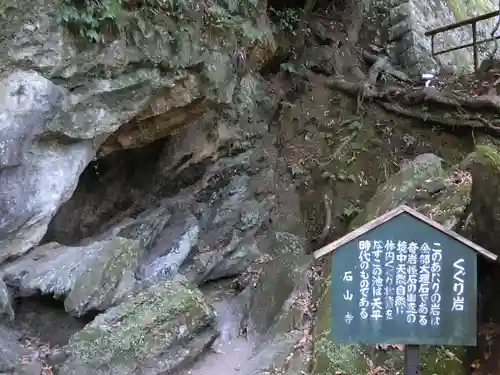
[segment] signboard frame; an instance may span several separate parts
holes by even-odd
[[[405,344],[405,373],[418,373],[418,347],[425,344],[436,345],[476,345],[477,269],[477,253],[490,260],[497,261],[497,255],[489,251],[443,226],[408,206],[402,205],[373,220],[333,242],[315,251],[312,256],[317,259],[336,250],[352,252],[337,257],[343,265],[333,263],[332,274],[332,293],[334,293],[333,303],[340,312],[346,293],[340,289],[338,284],[347,280],[338,277],[344,269],[352,275],[365,271],[361,269],[362,251],[358,250],[364,241],[369,247],[382,241],[373,241],[378,228],[382,228],[379,232],[384,233],[385,226],[385,236],[394,237],[387,241],[393,243],[396,238],[405,239],[405,233],[415,237],[427,232],[430,237],[436,236],[447,242],[448,247],[445,251],[448,255],[446,267],[447,275],[452,275],[452,279],[443,281],[447,289],[442,291],[449,294],[454,290],[462,295],[465,287],[469,298],[469,306],[467,311],[463,303],[459,312],[464,312],[461,323],[467,325],[464,330],[458,323],[446,321],[442,326],[431,329],[423,325],[415,328],[416,334],[410,329],[411,336],[400,340],[405,342],[390,342],[394,344]],[[377,321],[373,324],[367,320],[363,321],[360,317],[351,328],[339,329],[342,319],[332,311],[332,333],[337,328],[337,333],[341,338],[333,341],[342,344],[364,343],[368,344],[387,343],[384,339],[384,333],[388,332],[387,328],[408,332],[409,328],[398,320],[399,326],[395,324],[391,327],[391,322],[385,325],[386,331],[381,329],[382,325]],[[408,230],[400,229],[397,236],[391,234],[388,228],[392,219],[395,224],[399,219]],[[443,299],[449,304],[453,301],[454,307],[456,299],[449,295],[439,296],[439,300]],[[441,331],[445,335],[452,331],[454,337],[450,338],[440,337]],[[359,263],[354,268],[353,255],[358,258],[359,252]],[[393,334],[388,333],[385,337],[406,337]],[[361,301],[361,294],[355,288],[353,292],[358,294],[357,298]],[[373,325],[377,325],[380,336],[373,329]],[[445,252],[440,249],[432,249],[439,252],[444,256]],[[347,300],[353,300],[352,293],[349,294]],[[434,245],[439,245],[442,240],[434,241]],[[431,248],[424,243],[430,255]],[[467,264],[467,272],[464,271],[464,264]],[[435,270],[441,270],[441,266],[436,266]],[[453,254],[453,259],[449,259],[449,254]],[[349,277],[348,281],[354,281],[353,277]],[[362,309],[358,305],[357,314]],[[331,259],[335,262],[336,253]],[[443,259],[436,255],[435,260]],[[408,241],[416,240],[408,237]],[[417,240],[413,244],[416,249]],[[363,323],[365,328],[359,328]],[[376,342],[379,336],[381,341]],[[448,248],[453,244],[453,249]],[[431,306],[429,301],[426,306]],[[414,228],[420,226],[420,230]]]

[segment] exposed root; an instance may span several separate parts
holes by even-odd
[[[435,89],[431,87],[420,89],[406,89],[399,87],[394,87],[381,91],[376,91],[368,81],[354,83],[337,77],[329,80],[326,84],[329,87],[343,92],[357,98],[359,107],[359,98],[375,100],[380,105],[387,110],[400,115],[421,120],[425,122],[437,124],[449,127],[467,127],[477,129],[484,129],[496,135],[500,135],[500,127],[493,122],[477,114],[468,114],[466,110],[473,111],[477,111],[482,110],[500,114],[500,96],[489,96],[467,97],[456,94],[452,96],[446,96]],[[452,108],[458,111],[465,112],[458,118],[451,117],[450,115],[446,116],[431,115],[423,111],[421,107],[413,111],[411,107],[420,106],[425,104],[433,104]]]
[[[331,232],[332,226],[332,203],[327,194],[325,193],[323,196],[323,201],[325,208],[325,224],[323,229],[320,235],[313,239],[314,242],[323,243],[324,243]]]
[[[344,79],[339,75],[325,82],[328,87],[345,93],[357,99],[357,110],[360,111],[364,102],[368,100],[374,101],[388,111],[407,117],[414,118],[425,122],[453,128],[460,127],[466,127],[474,129],[482,129],[494,135],[500,136],[500,122],[493,115],[500,115],[500,95],[485,95],[477,96],[467,95],[455,92],[443,93],[432,87],[415,88],[412,81],[403,73],[392,67],[387,56],[379,56],[369,48],[364,48],[360,54],[367,63],[372,64],[367,76],[356,82],[351,82]],[[378,80],[382,73],[391,76],[403,85],[387,87],[383,90],[375,89]],[[442,115],[431,114],[426,111],[424,106],[429,104],[451,109]],[[479,114],[481,111],[486,112],[491,119],[487,119]]]
[[[389,60],[387,56],[380,57],[371,52],[366,48],[362,52],[362,59],[373,66],[367,76],[370,78],[372,69],[377,69],[380,71],[376,74],[383,72],[392,76],[401,82],[410,83],[412,82],[410,78],[404,73],[392,67]],[[376,81],[368,83],[376,84]],[[377,66],[377,68],[374,67]]]

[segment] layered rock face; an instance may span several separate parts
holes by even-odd
[[[355,116],[355,104],[324,87],[325,76],[313,74],[299,86],[287,75],[262,78],[258,70],[274,59],[277,48],[265,0],[202,2],[208,9],[182,8],[178,2],[168,2],[176,10],[162,9],[145,22],[145,8],[132,8],[124,22],[131,33],[97,43],[83,43],[58,22],[59,2],[48,0],[4,1],[0,7],[0,119],[0,362],[0,373],[32,375],[44,373],[83,375],[237,374],[252,375],[276,373],[292,375],[307,373],[313,356],[316,373],[343,370],[355,374],[363,357],[358,347],[345,358],[333,356],[325,339],[330,317],[327,297],[328,273],[321,278],[320,301],[314,333],[318,345],[313,354],[311,332],[314,319],[312,280],[318,275],[309,252],[318,236],[323,242],[344,234],[363,201],[368,206],[350,228],[409,200],[416,208],[453,228],[459,220],[470,197],[470,181],[455,183],[434,151],[448,144],[441,157],[455,161],[469,145],[454,135],[420,132],[413,123],[363,120]],[[321,18],[315,21],[307,48],[308,65],[326,74],[333,73],[332,54],[336,41],[329,21]],[[203,356],[213,346],[221,351]],[[286,147],[276,146],[282,138]]]
[[[424,35],[426,31],[458,22],[496,10],[497,4],[489,0],[470,0],[464,1],[448,0],[404,1],[396,0],[394,1],[373,1],[370,6],[373,18],[380,20],[380,40],[383,45],[388,45],[389,52],[393,61],[411,74],[418,75],[424,73],[437,72],[442,68],[456,72],[470,71],[473,63],[472,47],[439,55],[433,58],[431,52],[431,38]],[[470,25],[435,35],[434,42],[436,52],[471,43],[472,39],[472,30]],[[489,39],[497,18],[487,20],[477,23],[477,40]],[[493,47],[492,43],[487,43],[479,46],[479,58],[483,59]]]
[[[0,257],[2,277],[0,292],[2,311],[10,330],[1,332],[1,372],[39,374],[43,361],[68,374],[160,374],[180,370],[196,358],[220,335],[213,308],[196,287],[209,281],[242,274],[252,264],[260,265],[241,284],[245,290],[236,306],[243,306],[229,336],[239,335],[239,324],[247,326],[252,344],[244,374],[284,361],[297,341],[305,320],[299,319],[291,326],[281,322],[298,309],[290,302],[294,295],[306,289],[305,234],[301,232],[298,198],[290,181],[276,176],[276,148],[259,140],[267,130],[267,117],[274,113],[261,110],[261,116],[250,116],[263,87],[256,70],[271,56],[275,48],[264,2],[213,5],[208,11],[209,22],[196,18],[198,11],[179,18],[164,11],[134,43],[121,37],[101,45],[82,45],[56,22],[57,3],[48,1],[2,3],[2,65],[0,115],[3,121],[0,131]],[[20,299],[44,295],[64,302],[64,310],[75,318],[103,313],[70,341],[60,354],[48,359],[16,343],[19,338],[11,294]],[[99,167],[117,159],[125,149],[142,156],[142,146],[150,148],[155,160],[138,159],[121,171],[119,163],[112,165],[111,175]],[[270,225],[273,236],[267,236],[270,209],[275,206],[276,193],[288,204],[272,213],[283,218]],[[254,281],[266,273],[271,281],[261,290]],[[272,351],[263,337],[274,327]],[[275,297],[272,309],[266,307],[269,294]],[[112,177],[125,171],[124,180]],[[107,212],[105,196],[113,207]],[[129,202],[120,210],[121,198]]]
[[[239,40],[226,29],[227,38],[212,33],[210,29],[195,20],[177,20],[165,14],[164,25],[175,22],[178,30],[174,36],[167,27],[162,34],[147,33],[133,45],[127,40],[118,39],[103,47],[91,46],[82,51],[73,38],[66,34],[56,21],[56,2],[44,1],[42,8],[47,11],[40,15],[41,4],[28,2],[3,3],[5,28],[1,47],[5,52],[1,61],[3,70],[1,111],[4,122],[1,132],[2,145],[0,149],[2,164],[1,188],[4,193],[0,199],[2,244],[1,260],[21,254],[38,243],[45,233],[49,221],[59,206],[71,196],[80,174],[99,149],[102,155],[117,149],[135,147],[166,136],[182,125],[197,118],[210,108],[232,103],[234,96],[241,92],[244,99],[254,80],[246,73],[260,64],[267,54],[258,51],[272,51],[274,40],[266,23],[265,4],[255,4],[252,15],[240,22],[250,36]],[[236,44],[249,65],[240,76],[234,74],[236,68],[233,60]],[[175,37],[182,54],[177,53],[172,49],[170,40]],[[226,11],[230,15],[248,11],[239,8]],[[118,128],[122,130],[109,138]]]

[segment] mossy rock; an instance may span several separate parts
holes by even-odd
[[[70,356],[59,373],[70,374],[80,374],[84,368],[89,374],[118,374],[123,375],[136,373],[138,368],[147,360],[147,367],[157,369],[159,373],[172,371],[186,360],[197,355],[215,340],[217,334],[213,327],[215,316],[213,308],[207,303],[199,290],[192,288],[182,281],[171,281],[155,285],[141,292],[134,297],[100,315],[80,332],[72,336],[65,350]],[[203,338],[199,343],[197,337]],[[193,346],[191,340],[198,344]]]
[[[457,22],[463,21],[469,18],[487,13],[494,11],[496,7],[491,0],[447,0],[446,2],[448,6],[452,12]]]
[[[441,158],[433,154],[423,154],[418,156],[411,162],[405,166],[397,173],[392,176],[383,184],[378,189],[361,214],[356,217],[351,224],[352,229],[358,227],[393,209],[402,204],[406,204],[411,199],[415,197],[420,186],[430,179],[444,176],[444,170],[441,163]]]
[[[481,137],[477,139],[476,150],[466,158],[463,163],[463,167],[470,171],[473,180],[472,186],[470,210],[472,212],[475,224],[470,234],[475,241],[485,248],[493,250],[497,247],[498,237],[500,234],[500,216],[498,208],[500,205],[500,146],[494,139],[487,137]]]

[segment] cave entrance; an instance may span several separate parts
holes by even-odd
[[[68,314],[65,310],[63,301],[55,299],[51,296],[31,296],[29,297],[20,297],[14,301],[15,319],[11,324],[14,329],[21,334],[21,338],[40,345],[59,346],[63,346],[67,344],[71,336],[80,331],[97,316],[98,312],[93,312],[78,318]]]

